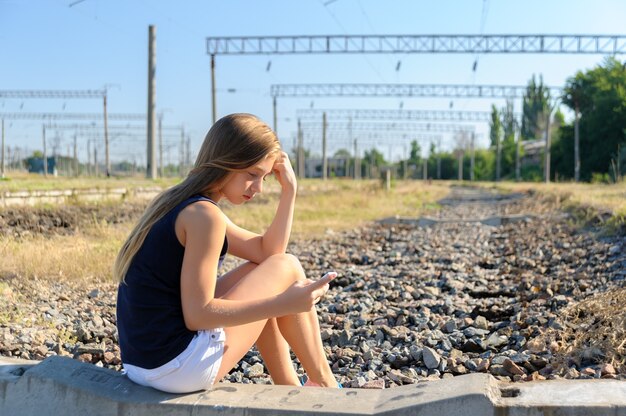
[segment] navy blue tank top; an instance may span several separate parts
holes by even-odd
[[[180,211],[190,204],[199,201],[214,202],[208,198],[198,195],[185,200],[156,222],[148,233],[143,244],[133,259],[123,282],[118,286],[117,307],[117,324],[122,362],[147,369],[156,368],[170,361],[184,351],[196,333],[185,327],[181,298],[180,276],[185,248],[179,242],[175,232],[175,222]],[[221,265],[228,248],[226,236],[221,250],[219,265]]]

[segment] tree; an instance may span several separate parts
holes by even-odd
[[[574,129],[574,179],[577,183],[580,179],[580,149],[579,128],[580,112],[582,107],[588,107],[589,103],[585,101],[590,98],[585,96],[585,90],[589,88],[587,84],[588,81],[583,73],[579,71],[574,77],[568,78],[561,101],[567,106],[574,111],[575,116]]]
[[[342,158],[350,160],[351,159],[351,155],[349,151],[347,149],[341,148],[343,149],[339,149],[334,153],[333,157],[336,158]]]
[[[521,136],[526,140],[536,140],[542,138],[545,125],[545,121],[549,107],[550,94],[549,90],[543,83],[542,75],[537,83],[535,75],[533,75],[528,85],[523,98],[522,120],[521,129]]]
[[[516,143],[515,138],[516,121],[515,118],[513,101],[507,100],[505,107],[501,111],[501,115],[503,131],[503,138],[501,148],[500,162],[502,171],[501,172],[502,176],[509,177],[513,177],[515,173]]]
[[[409,163],[417,166],[420,163],[421,159],[421,147],[417,141],[413,140],[410,145],[411,145],[409,160]]]
[[[501,168],[501,144],[502,124],[500,116],[498,111],[494,104],[492,105],[492,109],[490,127],[490,140],[492,149],[494,149],[496,156],[496,165],[495,180],[498,181],[500,180]]]
[[[365,151],[363,160],[367,163],[378,167],[382,166],[386,164],[386,162],[382,153],[377,150],[376,148],[373,148],[369,151]]]
[[[490,124],[490,145],[493,149],[496,147],[501,135],[502,131],[502,124],[499,112],[495,105],[492,105],[491,119]]]
[[[588,181],[595,175],[610,175],[612,165],[616,160],[620,148],[626,146],[626,68],[620,61],[613,57],[609,57],[600,65],[581,74],[577,74],[567,86],[571,88],[565,94],[572,93],[566,100],[567,106],[575,105],[576,98],[580,113],[579,120],[579,154],[581,159],[580,168],[580,179]],[[575,178],[575,157],[574,153],[575,125],[563,129],[558,140],[553,147],[555,155],[561,163],[559,174]]]

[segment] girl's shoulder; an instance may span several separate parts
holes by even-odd
[[[192,202],[185,206],[179,213],[179,218],[185,222],[198,223],[221,224],[226,224],[226,220],[224,215],[220,208],[211,200],[207,198],[203,198]]]

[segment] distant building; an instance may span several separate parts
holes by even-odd
[[[350,160],[347,158],[327,158],[328,173],[327,174],[328,177],[344,177],[348,175]],[[322,172],[323,160],[320,158],[311,158],[306,160],[305,161],[305,177],[310,178],[322,178]]]
[[[528,141],[522,141],[521,145],[524,150],[524,155],[522,156],[521,165],[540,165],[542,162],[542,158],[545,148],[545,140],[530,140]]]
[[[26,159],[26,163],[28,172],[32,173],[36,173],[43,174],[44,172],[44,162],[43,158],[39,157],[31,157]],[[54,157],[47,157],[47,173],[50,174],[56,175],[56,162]]]

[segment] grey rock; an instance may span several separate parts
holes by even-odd
[[[438,368],[441,360],[441,356],[435,351],[429,347],[425,347],[422,352],[423,356],[423,360],[426,367],[430,369],[434,369]]]
[[[261,363],[257,363],[247,368],[244,373],[246,376],[251,378],[258,377],[262,376],[264,373],[264,367]]]

